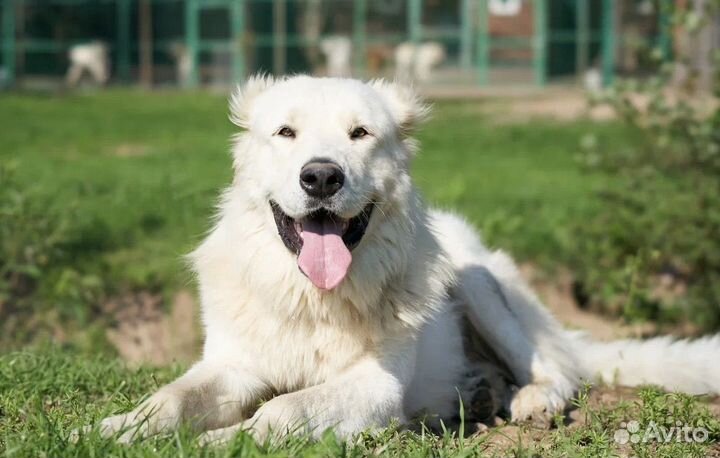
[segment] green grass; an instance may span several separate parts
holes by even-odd
[[[74,266],[89,265],[88,270],[102,270],[116,288],[173,287],[189,280],[180,257],[197,245],[207,228],[219,190],[230,181],[229,137],[237,130],[227,121],[226,98],[205,93],[147,92],[115,90],[91,95],[5,95],[0,106],[0,131],[3,138],[0,159],[13,159],[18,163],[17,178],[34,199],[46,199],[57,209],[73,208],[73,231],[77,234],[71,255]],[[432,120],[418,133],[424,147],[413,168],[416,181],[430,203],[460,211],[485,232],[489,241],[527,259],[553,259],[565,236],[565,223],[591,204],[593,186],[597,178],[581,174],[573,159],[581,136],[591,128],[602,141],[622,143],[622,128],[615,124],[532,122],[510,125],[498,125],[474,103],[438,103]]]
[[[77,244],[75,263],[103,261],[110,269],[116,284],[147,286],[184,281],[180,257],[199,241],[204,230],[218,191],[230,178],[228,147],[232,129],[226,119],[224,99],[203,94],[154,94],[121,91],[92,96],[46,97],[6,96],[0,106],[0,122],[4,127],[2,155],[18,160],[18,179],[27,185],[36,198],[49,198],[55,207],[74,206],[78,217],[74,227],[81,232],[82,243]]]
[[[637,399],[608,407],[593,401],[583,392],[576,403],[585,422],[579,426],[561,426],[550,431],[534,430],[529,427],[499,427],[487,434],[460,438],[452,431],[437,435],[391,428],[371,434],[365,433],[347,442],[338,441],[329,431],[317,442],[304,437],[293,438],[277,444],[256,444],[248,435],[240,434],[228,447],[206,448],[199,445],[188,427],[167,436],[148,438],[130,446],[120,445],[109,439],[102,439],[96,431],[83,436],[76,444],[67,440],[73,428],[95,423],[106,415],[128,410],[137,400],[177,376],[182,368],[178,366],[160,369],[144,367],[132,371],[115,360],[50,347],[27,352],[10,353],[0,356],[0,457],[121,456],[127,457],[228,456],[293,456],[314,457],[339,456],[356,457],[373,455],[399,457],[440,456],[449,457],[492,456],[534,457],[538,456],[593,457],[628,455],[643,457],[702,457],[707,455],[720,437],[720,424],[701,402],[688,396],[664,394],[654,389],[641,390]],[[614,432],[631,419],[647,426],[651,420],[660,425],[673,425],[677,422],[707,429],[709,435],[705,443],[640,443],[621,446],[614,442]]]

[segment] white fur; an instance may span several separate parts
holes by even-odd
[[[511,259],[502,252],[487,250],[467,222],[449,213],[424,210],[410,181],[409,168],[415,145],[408,134],[427,110],[411,91],[388,83],[299,76],[285,79],[254,78],[235,94],[231,102],[233,122],[247,130],[237,136],[233,147],[235,179],[223,196],[216,227],[191,257],[199,282],[206,339],[202,359],[187,374],[158,391],[133,412],[105,419],[101,424],[104,434],[119,434],[119,440],[171,430],[182,421],[192,422],[206,441],[225,441],[243,428],[263,439],[273,430],[280,433],[300,431],[317,435],[331,426],[344,438],[365,429],[386,426],[393,418],[402,422],[422,412],[448,417],[457,414],[458,390],[467,382],[466,370],[474,364],[463,350],[462,323],[466,318],[510,372],[511,382],[519,387],[507,406],[514,420],[543,417],[562,409],[583,380],[599,374],[606,380],[616,378],[627,384],[652,383],[693,392],[720,392],[720,376],[715,359],[720,346],[719,337],[675,344],[665,338],[648,342],[593,343],[563,330],[524,283]],[[302,164],[315,157],[330,158],[342,166],[347,176],[345,185],[332,200],[332,211],[346,218],[358,214],[370,200],[377,203],[366,234],[355,251],[348,277],[334,290],[322,293],[298,269],[296,257],[280,240],[268,202],[272,198],[293,218],[311,211],[297,179]],[[362,124],[372,135],[352,141],[347,133]],[[293,126],[297,136],[292,139],[273,134],[283,125]]]
[[[347,77],[351,75],[352,43],[350,38],[346,36],[329,36],[320,40],[320,49],[326,59],[328,76],[335,77]]]
[[[396,74],[399,79],[409,81],[414,79],[423,82],[431,79],[433,69],[443,62],[446,57],[446,51],[442,44],[435,42],[428,42],[417,44],[410,42],[403,42],[397,46],[394,53],[396,66]]]
[[[89,43],[74,45],[70,48],[69,55],[70,64],[66,76],[66,83],[70,86],[76,86],[79,82],[85,72],[87,72],[97,84],[104,84],[108,81],[110,74],[109,65],[108,49],[106,44],[100,41],[95,41]]]
[[[582,355],[582,362],[588,376],[606,383],[616,383],[628,386],[648,384],[658,385],[672,391],[680,391],[693,394],[720,393],[720,367],[717,357],[720,346],[720,336],[716,335],[693,340],[676,340],[670,337],[661,337],[644,341],[626,340],[604,343],[582,339],[576,342],[578,353]]]

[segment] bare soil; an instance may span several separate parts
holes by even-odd
[[[103,307],[105,312],[114,317],[115,325],[107,330],[106,336],[124,360],[132,364],[148,363],[156,365],[163,365],[174,361],[189,362],[196,358],[199,353],[200,335],[198,320],[199,309],[193,294],[186,290],[180,290],[172,299],[166,308],[162,295],[145,292],[130,293],[106,302]]]
[[[521,445],[536,444],[541,449],[546,449],[550,446],[547,426],[543,427],[530,424],[518,425],[508,424],[497,417],[495,427],[489,427],[483,424],[473,425],[474,431],[470,431],[472,437],[484,438],[483,444],[490,456],[505,456],[513,449]],[[634,389],[622,387],[597,387],[590,391],[588,402],[588,411],[593,412],[605,408],[611,408],[622,402],[632,403],[640,400]],[[566,412],[565,421],[565,426],[569,432],[577,429],[587,424],[589,420],[580,409],[572,408]],[[708,407],[715,416],[720,418],[720,397],[715,397],[708,402]],[[623,457],[633,456],[630,446],[617,445],[616,453]],[[715,444],[707,456],[716,458],[720,457],[720,444]],[[621,421],[628,421],[632,419],[622,419]]]

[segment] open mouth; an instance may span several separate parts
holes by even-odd
[[[286,247],[298,255],[298,267],[312,282],[315,286],[324,290],[332,290],[346,277],[352,258],[351,251],[360,243],[366,231],[375,203],[370,203],[355,217],[348,219],[343,218],[325,209],[320,209],[296,220],[285,214],[276,202],[270,201],[271,207],[279,235]]]

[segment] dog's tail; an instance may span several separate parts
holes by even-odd
[[[588,377],[596,381],[627,386],[635,386],[647,384],[657,385],[671,391],[678,391],[690,394],[720,394],[720,335],[693,340],[677,340],[670,337],[659,337],[646,340],[623,340],[604,342],[593,341],[583,337],[574,337],[577,353]]]

